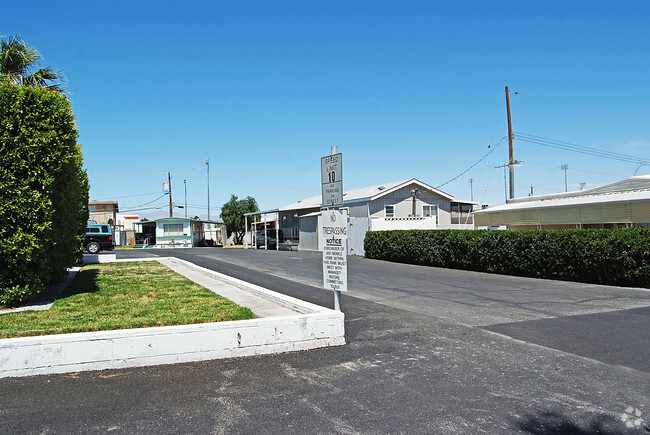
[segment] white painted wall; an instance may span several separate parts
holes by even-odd
[[[171,236],[171,238],[165,235],[164,230],[164,222],[156,222],[156,245],[171,245],[173,240],[173,245],[184,245],[191,246],[192,242],[191,237],[183,237],[191,235],[190,226],[190,221],[184,222],[168,222],[168,224],[179,224],[179,223],[183,225],[183,236]]]
[[[342,312],[329,311],[283,317],[190,325],[97,332],[78,333],[7,339],[0,340],[0,378],[9,377],[133,367],[208,360],[302,350],[345,344]]]
[[[124,226],[124,231],[135,231],[134,223],[139,221],[139,218],[137,214],[119,214],[119,212],[116,216],[116,224]]]
[[[371,220],[371,230],[374,231],[399,230],[410,230],[414,229],[423,230],[437,229],[435,218],[436,217],[431,216],[427,217],[419,217],[391,218],[373,217]]]

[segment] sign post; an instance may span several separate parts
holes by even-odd
[[[334,291],[334,309],[341,312],[341,291],[347,291],[347,213],[329,208],[343,205],[342,168],[342,154],[337,152],[336,147],[332,147],[332,154],[321,158],[322,207],[326,209],[321,212],[321,220],[323,255],[323,288]]]

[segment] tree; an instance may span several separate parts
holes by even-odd
[[[42,57],[35,48],[29,46],[17,35],[0,39],[0,80],[19,86],[38,87],[47,88],[51,90],[61,90],[61,84],[63,77],[61,71],[56,71],[49,67],[42,68],[32,71],[42,59]]]
[[[246,231],[244,214],[259,211],[257,203],[255,199],[249,196],[244,199],[238,200],[237,196],[232,193],[230,200],[222,206],[221,212],[221,216],[220,216],[227,228],[228,238],[234,233],[234,240],[235,244],[242,244]]]

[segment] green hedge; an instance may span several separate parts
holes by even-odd
[[[366,257],[391,261],[430,266],[550,279],[574,281],[623,286],[650,287],[650,230],[638,228],[614,230],[551,230],[529,231],[407,230],[367,232],[364,244]]]
[[[44,290],[49,282],[62,278],[66,269],[80,260],[87,217],[88,183],[82,160],[81,150],[76,140],[78,135],[69,101],[63,94],[45,89],[14,86],[0,83],[0,305],[14,305]]]

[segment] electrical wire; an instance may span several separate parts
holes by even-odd
[[[486,158],[508,137],[504,136],[494,147],[489,146],[490,150],[482,157],[477,161],[465,170],[458,175],[446,182],[435,187],[437,189],[438,189],[454,181],[462,176],[468,172]]]
[[[646,162],[649,160],[641,158],[618,153],[611,152],[565,142],[525,133],[519,132],[515,132],[515,137],[521,141],[544,146],[593,156],[630,163],[635,163]]]
[[[120,213],[124,213],[131,212],[148,210],[161,209],[167,205],[161,205],[159,206],[154,206],[141,208],[137,208],[121,210]]]
[[[161,199],[168,194],[166,193],[164,193],[164,194],[157,198],[151,201],[140,205],[129,207],[126,209],[137,209],[151,204]],[[136,210],[132,210],[130,211],[134,211]]]

